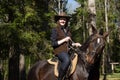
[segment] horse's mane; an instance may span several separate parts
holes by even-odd
[[[85,50],[86,52],[86,48],[87,49],[90,42],[94,34],[92,34],[92,35],[88,37],[86,41],[84,42],[80,48],[80,50],[84,52]]]
[[[85,66],[87,69],[87,62],[86,61],[84,51],[86,54],[87,47],[88,49],[89,44],[92,39],[94,35],[93,33],[92,35],[90,35],[87,39],[82,45],[81,47],[77,48],[77,50],[76,50],[78,54],[80,60],[79,61],[80,64],[85,64],[81,66]]]

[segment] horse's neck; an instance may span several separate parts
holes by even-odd
[[[78,63],[79,63],[83,65],[84,66],[86,66],[86,63],[85,52],[80,50],[78,54],[78,60],[79,58]]]
[[[88,48],[88,44],[84,44],[84,45],[80,47],[79,54],[78,58],[79,56],[79,63],[80,63],[84,66],[85,66],[88,71],[92,65],[87,62],[86,57],[87,54],[89,50],[87,50]]]
[[[89,44],[89,41],[87,41],[84,43],[83,44],[80,48],[81,51],[86,52]]]
[[[86,52],[89,45],[91,39],[94,34],[92,34],[82,45],[80,48],[81,51]]]
[[[83,45],[85,46],[81,46],[80,49],[80,54],[85,57],[88,52],[87,47],[87,45]]]

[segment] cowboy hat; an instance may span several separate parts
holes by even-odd
[[[55,15],[54,20],[55,18],[55,22],[56,22],[61,18],[66,18],[68,22],[69,18],[70,20],[70,16],[68,16],[65,12],[61,12],[59,15]]]

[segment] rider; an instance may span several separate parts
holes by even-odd
[[[67,16],[65,12],[61,12],[60,14],[55,16],[55,21],[57,25],[58,26],[52,29],[51,40],[54,51],[55,56],[57,56],[60,62],[61,62],[59,70],[59,73],[58,80],[62,80],[63,79],[70,64],[70,58],[68,52],[69,49],[68,48],[69,41],[72,41],[71,36],[70,30],[69,30],[68,26],[68,22],[70,18],[70,16]],[[72,46],[77,46],[77,47],[82,45],[79,43],[72,43]]]

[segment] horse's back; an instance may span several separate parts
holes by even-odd
[[[44,61],[39,61],[34,64],[31,68],[28,73],[27,80],[50,80],[54,79],[55,80],[56,77],[54,76],[53,71],[53,65],[51,65],[46,61],[48,60],[42,60]],[[53,77],[52,78],[52,79],[49,78]]]
[[[35,63],[31,68],[28,73],[27,80],[39,80],[39,74],[41,67],[45,65],[46,64],[48,63],[45,61],[39,61]]]

